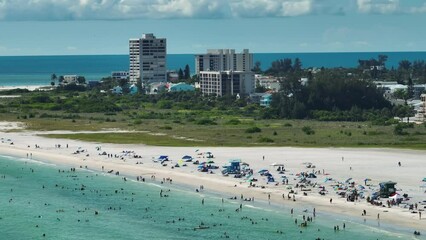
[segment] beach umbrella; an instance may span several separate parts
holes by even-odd
[[[349,178],[344,182],[348,183],[354,178]]]
[[[425,179],[424,177],[422,181],[425,182],[426,182],[426,176]]]
[[[257,172],[259,173],[268,172],[268,170],[266,169],[262,169]]]
[[[280,164],[275,162],[270,165],[272,166],[284,166],[284,164]]]
[[[249,166],[249,164],[245,162],[241,163],[242,166]]]

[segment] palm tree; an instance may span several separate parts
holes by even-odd
[[[51,85],[54,86],[55,84],[56,79],[57,81],[57,76],[54,72],[51,76]]]

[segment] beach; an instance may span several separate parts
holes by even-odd
[[[7,86],[0,86],[0,93],[1,95],[1,91],[11,90],[16,89],[26,89],[30,91],[33,91],[42,88],[48,88],[52,86],[38,85],[19,85],[13,86],[15,85],[9,86],[9,85]]]
[[[275,147],[242,148],[220,147],[199,149],[192,147],[163,147],[138,145],[101,144],[41,137],[45,132],[19,131],[21,132],[1,132],[2,141],[0,148],[0,154],[26,158],[31,158],[64,166],[116,173],[134,179],[138,177],[150,179],[153,175],[159,181],[170,179],[175,183],[183,184],[197,192],[202,185],[204,190],[220,194],[258,200],[289,206],[310,206],[318,212],[328,212],[350,217],[357,217],[369,222],[379,222],[426,232],[426,215],[419,221],[419,214],[415,213],[407,208],[374,206],[361,199],[352,203],[334,193],[331,183],[325,183],[323,179],[328,178],[343,182],[350,178],[357,184],[363,184],[366,178],[371,179],[370,186],[376,185],[380,182],[391,181],[397,182],[397,193],[407,193],[412,203],[419,202],[418,209],[424,210],[424,206],[420,202],[426,199],[425,189],[420,188],[426,169],[424,163],[426,159],[425,151],[387,149],[299,148]],[[249,182],[241,178],[225,177],[217,169],[211,173],[199,172],[196,165],[188,162],[186,167],[173,167],[185,155],[192,155],[195,160],[206,161],[205,155],[198,155],[208,151],[215,155],[211,160],[219,167],[225,165],[231,159],[240,159],[249,165],[258,181],[251,188]],[[313,171],[305,166],[309,163],[318,171],[317,182],[329,191],[325,196],[318,195],[318,189],[313,188],[305,195],[295,186],[298,181],[297,173]],[[283,184],[275,170],[274,163],[285,164],[285,174],[289,180],[288,185]],[[266,179],[255,172],[266,168],[276,177],[276,182],[267,183]],[[166,166],[153,161],[161,155],[167,155],[169,159]],[[1,125],[4,126],[19,126],[18,122]],[[290,194],[290,187],[298,194]],[[105,152],[112,155],[100,155]]]

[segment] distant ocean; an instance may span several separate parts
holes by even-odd
[[[331,240],[336,239],[356,240],[361,239],[409,239],[412,235],[411,231],[382,224],[378,227],[376,221],[369,221],[365,223],[359,218],[350,219],[343,216],[332,215],[318,211],[315,220],[306,227],[300,227],[295,224],[295,218],[301,223],[304,214],[309,216],[313,213],[303,213],[304,208],[311,210],[312,207],[300,205],[300,209],[295,209],[292,217],[289,207],[284,204],[275,205],[260,201],[252,202],[242,202],[225,198],[223,204],[220,196],[213,193],[198,193],[183,186],[150,182],[123,181],[121,177],[107,175],[101,172],[79,169],[75,172],[69,172],[69,167],[62,167],[31,160],[0,156],[0,225],[1,239],[88,239],[95,240],[124,239],[218,239],[223,238],[238,239],[314,239],[318,238]],[[334,225],[340,225],[340,231],[333,231]],[[241,202],[243,204],[242,211],[236,212]],[[160,188],[167,197],[160,198]],[[200,225],[207,228],[193,230]],[[342,229],[344,221],[347,229]]]
[[[128,70],[129,66],[128,55],[84,55],[80,56],[8,56],[0,57],[0,86],[17,86],[40,85],[50,85],[50,74],[63,75],[74,74],[83,76],[88,80],[99,80],[103,77],[109,76],[112,71],[119,71]],[[398,66],[398,62],[402,60],[426,60],[426,52],[352,52],[348,53],[254,53],[254,61],[260,61],[262,69],[266,69],[270,66],[272,61],[285,58],[300,58],[304,67],[356,67],[359,59],[365,59],[376,58],[380,54],[384,54],[389,57],[386,65],[389,68]],[[190,67],[191,71],[195,71],[194,66],[195,62],[193,54],[168,54],[167,65],[168,69],[173,70],[184,68],[187,63]]]

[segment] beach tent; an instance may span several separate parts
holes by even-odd
[[[191,162],[193,159],[193,157],[188,155],[186,155],[182,157],[182,160],[187,162]]]
[[[380,189],[380,197],[388,197],[395,193],[396,191],[396,187],[394,186],[398,183],[395,182],[390,181],[386,182],[379,183]]]
[[[400,194],[396,193],[392,195],[388,198],[395,200],[397,203],[399,199],[403,199],[403,198]]]
[[[229,163],[241,163],[242,162],[241,159],[231,159],[230,158]]]
[[[306,177],[309,178],[317,178],[315,174],[311,173]]]
[[[159,161],[160,162],[162,163],[166,161],[169,161],[168,156],[164,155],[159,156],[157,159],[152,160],[155,162]]]

